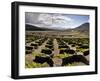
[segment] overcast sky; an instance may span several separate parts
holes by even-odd
[[[89,16],[87,15],[80,15],[76,14],[78,15],[70,14],[65,14],[51,13],[38,13],[34,12],[36,13],[32,12],[25,12],[25,23],[28,24],[29,24],[40,27],[44,27],[54,29],[58,28],[56,29],[65,29],[78,27],[80,25],[84,23],[89,22]]]

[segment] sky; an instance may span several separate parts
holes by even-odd
[[[28,24],[40,27],[48,28],[53,29],[65,29],[74,28],[79,26],[85,23],[89,22],[89,15],[85,15],[75,14],[77,15],[73,14],[68,14],[54,13],[43,13],[29,12],[25,12],[25,24]]]

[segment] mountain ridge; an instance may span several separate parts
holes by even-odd
[[[60,30],[58,29],[53,29],[41,27],[33,26],[35,25],[25,24],[26,30],[27,31],[73,31],[71,30],[75,31],[84,32],[89,32],[89,23],[88,22],[83,24],[82,24],[79,26],[75,28],[71,29]]]

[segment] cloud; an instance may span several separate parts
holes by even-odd
[[[68,17],[61,14],[40,14],[38,18],[38,20],[41,24],[42,26],[46,26],[56,29],[54,28],[60,27],[61,28],[65,28],[65,26],[68,26],[66,25],[73,21],[72,19]],[[39,25],[40,25],[40,24],[39,23]]]
[[[47,26],[51,26],[52,24],[52,16],[49,14],[40,14],[38,18],[38,21],[42,24],[46,25]]]
[[[58,20],[65,21],[69,22],[73,20],[72,19],[66,16],[60,14],[58,15],[54,16],[56,15],[54,15],[53,19]]]

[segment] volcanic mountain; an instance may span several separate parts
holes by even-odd
[[[25,24],[26,30],[29,31],[61,31],[58,29],[52,29],[45,27],[38,27],[33,25],[27,24]],[[68,31],[69,32],[73,30],[74,31],[82,32],[86,33],[89,32],[89,23],[85,23],[81,25],[72,29],[66,29],[62,31]]]
[[[89,23],[85,23],[83,24],[78,27],[74,28],[74,30],[82,32],[89,32]]]

